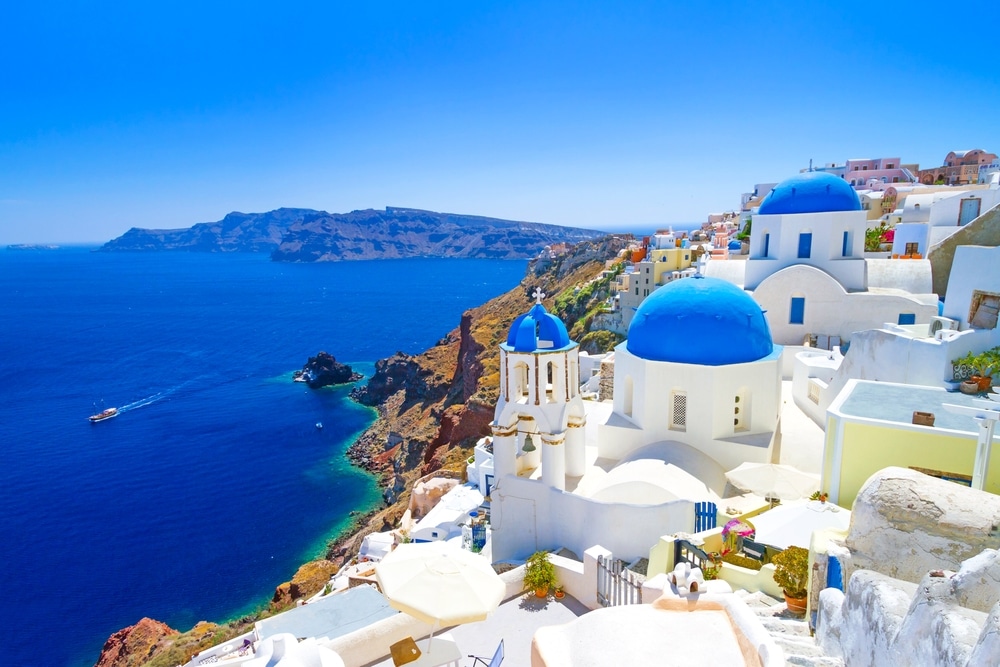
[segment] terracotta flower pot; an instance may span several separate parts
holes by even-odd
[[[992,386],[992,376],[986,377],[975,375],[971,377],[971,381],[977,382],[979,391],[989,391]]]
[[[560,599],[564,598],[564,592],[560,589],[556,589],[554,595],[556,599]]]
[[[797,597],[791,597],[787,592],[783,591],[787,609],[789,612],[797,614],[805,614],[807,607],[807,596]]]
[[[548,587],[544,588],[536,588],[535,593],[536,597],[541,598],[546,598],[548,594]]]

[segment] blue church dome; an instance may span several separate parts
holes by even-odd
[[[768,324],[761,308],[746,292],[730,282],[718,278],[697,277],[675,280],[656,290],[640,305],[629,328],[626,349],[634,355],[646,360],[715,366],[755,361],[772,354],[774,347]]]
[[[855,190],[843,179],[825,172],[804,172],[780,182],[764,199],[759,206],[759,214],[791,214],[861,210],[861,202]]]
[[[569,346],[571,342],[564,324],[559,318],[548,313],[540,303],[536,303],[529,312],[522,315],[515,319],[510,328],[506,343],[509,347],[518,352],[532,352],[538,350],[549,350],[563,348]]]

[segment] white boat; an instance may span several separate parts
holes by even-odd
[[[92,423],[95,423],[109,419],[117,416],[119,412],[115,406],[111,408],[108,408],[96,414],[90,416],[88,420]]]

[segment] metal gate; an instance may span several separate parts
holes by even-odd
[[[598,555],[597,586],[597,597],[600,604],[604,607],[641,603],[642,582],[638,574],[625,569],[625,563],[619,560]]]

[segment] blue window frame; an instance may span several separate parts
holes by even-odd
[[[791,302],[790,316],[789,323],[792,324],[804,324],[804,315],[805,297],[792,297]]]
[[[911,325],[915,324],[915,313],[900,313],[898,317],[898,325]]]
[[[846,257],[850,256],[849,233],[848,230],[843,232],[842,251],[842,256]]]
[[[769,251],[769,240],[770,236],[769,233],[765,233],[763,237],[763,248],[762,257],[768,257]]]
[[[799,237],[798,254],[798,258],[810,258],[811,254],[811,247],[812,233],[800,233]]]

